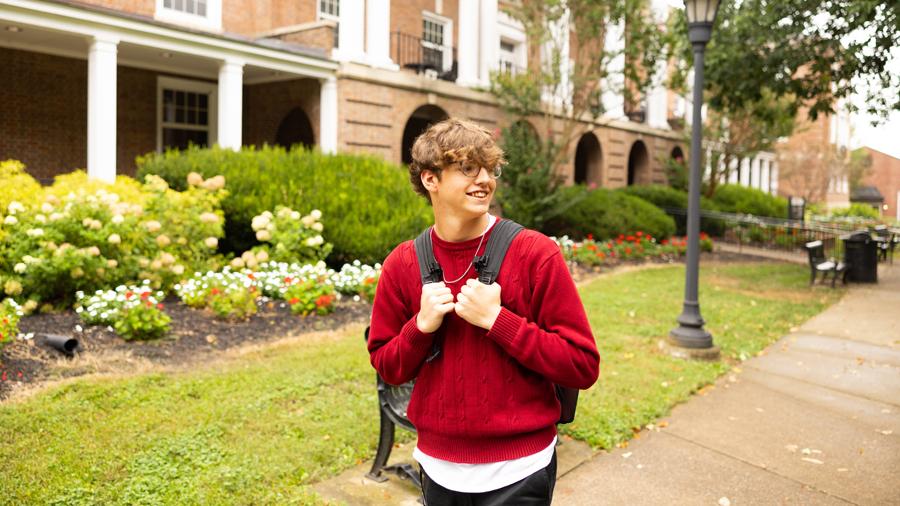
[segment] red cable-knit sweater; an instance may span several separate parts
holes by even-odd
[[[555,435],[560,409],[553,384],[586,390],[599,378],[599,354],[581,302],[558,246],[545,235],[526,229],[512,241],[496,281],[501,287],[501,312],[490,332],[470,324],[452,312],[444,316],[443,324],[435,334],[422,334],[415,325],[421,297],[421,278],[412,240],[399,245],[385,260],[374,303],[368,346],[372,365],[387,383],[398,385],[416,379],[407,415],[418,431],[418,448],[429,456],[458,463],[484,463],[508,460],[530,455],[547,447]],[[455,243],[442,240],[432,232],[435,256],[447,280],[459,277],[471,262],[480,238]],[[435,335],[443,335],[442,353],[434,360],[426,363]],[[449,285],[455,298],[467,280],[478,276],[473,266],[466,278]]]

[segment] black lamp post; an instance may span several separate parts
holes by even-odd
[[[701,172],[700,168],[702,131],[701,107],[703,102],[704,49],[711,36],[712,28],[718,8],[719,0],[685,0],[689,37],[693,47],[694,66],[692,138],[690,157],[690,173],[687,224],[688,237],[685,294],[682,312],[677,319],[679,326],[670,332],[670,343],[673,354],[694,358],[716,359],[720,351],[713,344],[712,335],[703,328],[704,321],[701,317],[698,298],[700,201]]]

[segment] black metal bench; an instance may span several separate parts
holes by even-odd
[[[900,239],[896,234],[888,230],[885,225],[875,226],[874,231],[876,235],[876,243],[878,250],[878,256],[880,261],[887,261],[890,257],[890,263],[893,264],[893,252]]]
[[[819,273],[822,273],[822,281],[826,282],[830,272],[832,275],[831,287],[834,288],[838,274],[842,274],[842,283],[846,285],[846,280],[848,269],[848,265],[842,262],[837,262],[833,259],[825,258],[824,243],[820,240],[805,243],[805,248],[808,253],[809,263],[811,271],[810,285],[813,285]]]
[[[378,398],[380,411],[380,430],[379,441],[374,461],[371,469],[365,476],[377,482],[383,482],[388,479],[383,473],[394,473],[402,479],[410,480],[421,489],[421,483],[419,474],[413,466],[407,463],[396,464],[390,466],[386,465],[391,453],[394,444],[395,430],[397,426],[415,433],[416,429],[407,417],[407,409],[414,385],[413,381],[398,386],[388,384],[376,373]],[[368,341],[369,329],[368,326],[365,331],[366,342]]]

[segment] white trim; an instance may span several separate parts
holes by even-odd
[[[187,26],[188,27],[220,32],[222,31],[222,0],[206,0],[207,4],[207,10],[205,16],[190,13],[170,8],[164,7],[164,0],[156,0],[156,6],[154,15],[154,19],[175,24]]]
[[[239,151],[242,144],[242,139],[243,67],[243,61],[230,59],[223,61],[220,65],[218,79],[218,129],[217,142],[221,147]]]
[[[214,145],[217,141],[218,99],[217,84],[212,82],[190,80],[157,75],[157,88],[156,92],[157,108],[156,133],[157,139],[156,148],[158,152],[163,152],[162,139],[163,126],[188,130],[207,130],[193,125],[185,125],[176,123],[164,124],[162,120],[163,116],[163,89],[169,89],[208,94],[208,146]]]
[[[338,98],[337,79],[331,78],[321,81],[320,94],[320,132],[319,147],[323,153],[336,153],[338,141]]]
[[[436,24],[443,25],[443,45],[438,45],[424,40],[424,33],[421,34],[423,46],[429,48],[442,50],[442,60],[443,67],[442,71],[450,70],[453,62],[453,23],[452,19],[442,16],[430,11],[424,10],[422,12],[423,20],[428,20]]]
[[[321,0],[314,0],[316,7],[316,18],[317,22],[326,21],[334,22],[334,26],[337,31],[338,29],[338,35],[340,28],[340,15],[336,16],[329,13],[325,13],[321,11]],[[339,43],[337,44],[333,43],[332,49],[339,49]],[[335,0],[337,1],[338,9],[340,14],[340,0]]]
[[[118,40],[113,37],[98,37],[91,41],[88,58],[87,168],[89,177],[110,183],[114,182],[116,177],[117,91],[117,60]]]
[[[497,29],[499,38],[498,47],[498,69],[500,66],[500,57],[502,53],[499,48],[499,44],[504,43],[512,44],[514,46],[513,59],[512,63],[516,66],[522,69],[527,69],[527,39],[522,24],[502,11],[498,13],[497,22]]]
[[[461,86],[470,87],[479,85],[478,77],[479,27],[479,11],[478,0],[458,0],[459,37],[458,52],[457,56],[458,66],[457,84]]]
[[[211,35],[193,33],[64,4],[49,3],[32,0],[5,0],[0,6],[0,19],[11,22],[49,30],[91,37],[104,33],[118,37],[120,42],[155,48],[164,51],[184,53],[220,61],[228,57],[239,56],[249,65],[320,79],[335,75],[338,64],[330,60],[263,47],[252,43],[233,40]]]

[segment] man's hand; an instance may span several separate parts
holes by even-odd
[[[501,287],[496,283],[487,286],[476,279],[469,279],[458,294],[455,309],[456,314],[468,322],[478,327],[490,330],[500,313],[501,309]]]
[[[451,290],[442,282],[423,284],[420,305],[420,309],[417,316],[416,323],[420,332],[425,333],[433,333],[439,328],[442,323],[444,315],[454,310],[454,304]]]

